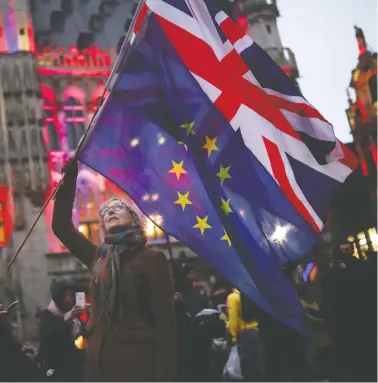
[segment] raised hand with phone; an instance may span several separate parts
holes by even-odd
[[[73,306],[71,310],[65,313],[64,318],[65,322],[78,318],[83,314],[90,311],[91,305],[85,303],[85,293],[83,292],[76,292],[75,297],[75,305]]]

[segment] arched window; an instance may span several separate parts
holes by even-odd
[[[77,185],[77,190],[75,204],[76,215],[78,224],[78,230],[95,244],[100,244],[100,237],[99,214],[98,215],[100,200],[99,192],[97,188],[97,184],[95,180],[80,176]],[[85,172],[89,172],[89,170],[85,170]]]
[[[57,112],[56,101],[55,96],[53,90],[46,87],[42,85],[41,89],[43,100],[44,122],[44,135],[45,143],[49,150],[60,150],[60,143],[59,136],[57,128],[58,125],[57,120]]]
[[[81,138],[85,131],[85,113],[83,104],[75,97],[70,96],[65,100],[63,109],[65,116],[65,121],[68,144],[70,149],[76,149],[77,146]]]

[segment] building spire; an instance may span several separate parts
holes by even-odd
[[[362,29],[359,27],[355,25],[354,27],[355,29],[355,35],[357,39],[359,50],[359,58],[363,56],[367,51],[367,47],[365,37]]]

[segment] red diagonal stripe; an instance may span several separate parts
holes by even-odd
[[[340,143],[344,156],[345,157],[341,159],[338,161],[351,169],[356,169],[358,165],[358,160],[356,156],[354,154],[346,145],[342,143],[338,140],[339,144]]]
[[[291,185],[286,173],[284,163],[281,156],[280,152],[276,144],[264,137],[263,138],[265,145],[270,161],[274,176],[286,196],[291,203],[299,213],[311,226],[316,232],[320,232],[318,226],[313,218],[301,200],[297,196]]]
[[[148,6],[144,3],[140,11],[135,24],[134,29],[134,33],[136,34],[139,30],[141,26],[143,21],[149,10]]]
[[[223,31],[225,35],[231,43],[232,45],[242,38],[246,35],[244,31],[237,25],[239,24],[234,23],[231,18],[227,17],[220,25],[221,30]]]
[[[216,100],[214,103],[215,105],[221,112],[228,121],[231,121],[236,114],[239,109],[241,105],[241,101],[239,97],[231,97],[230,98],[229,93],[223,92]]]

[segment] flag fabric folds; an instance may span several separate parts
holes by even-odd
[[[303,313],[295,292],[281,271],[282,263],[298,259],[314,245],[325,220],[330,202],[335,190],[351,172],[355,165],[355,158],[335,137],[331,125],[311,106],[271,58],[223,12],[218,10],[210,0],[147,0],[136,24],[133,44],[128,58],[119,68],[117,78],[99,117],[79,156],[79,160],[108,178],[128,193],[146,215],[157,213],[162,217],[161,225],[168,234],[175,237],[205,259],[266,312],[299,331],[303,332]]]

